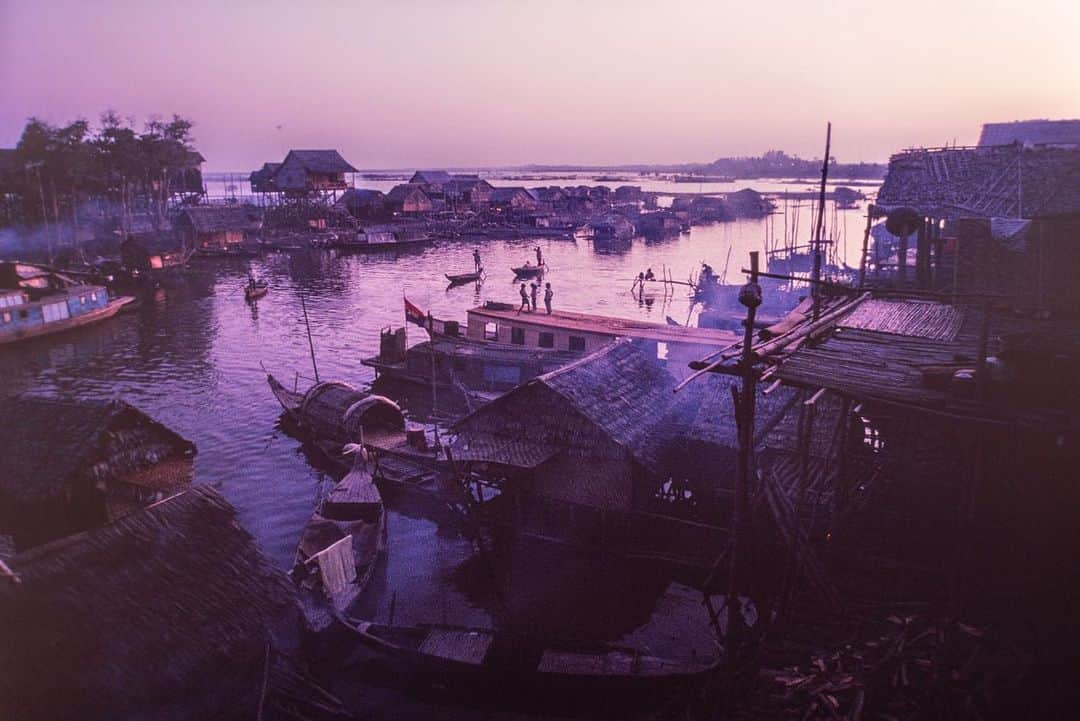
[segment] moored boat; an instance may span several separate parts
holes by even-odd
[[[681,690],[701,680],[719,665],[719,656],[678,660],[654,656],[637,648],[603,642],[566,641],[491,629],[435,624],[398,626],[346,619],[342,621],[361,643],[397,664],[393,670],[414,683],[424,683],[464,693],[494,693],[529,704],[538,700],[564,699],[575,704],[587,699],[607,704],[631,698],[661,701],[666,692]]]
[[[386,550],[386,512],[368,465],[366,450],[360,445],[347,444],[343,452],[354,455],[352,468],[318,505],[304,529],[298,544],[292,578],[301,590],[301,605],[310,628],[315,631],[321,631],[329,627],[334,618],[342,614],[357,600],[372,578],[379,560]]]
[[[0,291],[0,344],[11,343],[70,330],[99,322],[114,316],[136,299],[131,296],[110,297],[105,287],[89,285],[74,285],[59,289],[51,289],[40,295],[36,289],[17,288]]]

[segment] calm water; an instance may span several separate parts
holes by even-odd
[[[446,242],[400,254],[340,255],[333,251],[280,252],[249,261],[196,261],[188,280],[163,290],[137,310],[94,327],[0,351],[0,373],[12,391],[80,398],[125,398],[197,443],[196,480],[217,487],[238,509],[241,521],[281,569],[290,567],[297,537],[329,478],[310,464],[296,440],[275,429],[281,411],[268,390],[260,366],[291,381],[295,372],[312,375],[299,297],[306,300],[321,377],[365,385],[374,375],[359,360],[377,352],[380,328],[403,323],[402,295],[440,317],[465,319],[465,310],[485,299],[516,301],[510,268],[533,258],[534,240],[484,241],[480,246],[488,277],[479,289],[471,285],[447,290],[443,272],[471,271],[473,242]],[[385,620],[391,598],[395,596],[397,621],[448,621],[473,624],[536,618],[554,628],[646,643],[654,652],[674,652],[709,638],[698,600],[662,579],[597,561],[518,557],[495,576],[455,531],[398,508],[389,518],[390,541],[387,565],[364,603],[363,613]],[[624,252],[598,252],[588,241],[540,240],[558,307],[663,322],[665,314],[685,322],[690,310],[684,291],[646,307],[628,293],[633,277],[642,269],[667,267],[682,280],[704,260],[722,270],[730,247],[730,281],[751,250],[759,249],[767,228],[762,221],[695,227],[690,234],[652,245],[636,238]],[[241,290],[249,268],[270,283],[270,294],[253,305],[246,304]],[[861,210],[840,216],[852,239],[862,232]],[[423,331],[410,327],[410,344],[422,340]]]

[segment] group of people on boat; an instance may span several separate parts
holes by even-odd
[[[530,285],[530,289],[527,290],[525,282],[521,283],[519,292],[521,299],[521,304],[518,311],[519,314],[524,311],[536,312],[539,287],[539,283],[533,281]],[[553,290],[550,282],[546,282],[544,292],[544,304],[548,315],[552,314],[552,308]]]

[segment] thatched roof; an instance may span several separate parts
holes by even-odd
[[[124,401],[73,401],[36,397],[5,398],[0,405],[0,426],[8,429],[5,435],[6,450],[0,456],[0,503],[32,503],[52,500],[67,492],[75,476],[94,460],[111,425],[125,418],[153,430],[162,442],[172,445],[181,453],[194,453],[195,445]]]
[[[281,165],[287,164],[291,159],[309,172],[333,174],[352,172],[358,172],[356,168],[347,162],[335,149],[320,149],[318,150],[290,150]]]
[[[408,183],[421,183],[433,185],[441,185],[450,181],[453,177],[447,171],[441,170],[423,170],[416,171]]]
[[[0,624],[4,641],[0,646],[0,705],[6,718],[36,719],[211,718],[253,718],[256,712],[272,630],[296,623],[293,587],[259,550],[250,535],[237,523],[235,510],[214,489],[197,487],[125,517],[111,525],[58,540],[12,558],[8,564],[18,580],[0,577]]]
[[[633,341],[619,340],[556,371],[538,377],[507,393],[461,420],[456,427],[459,434],[453,450],[458,458],[488,461],[529,468],[561,451],[578,445],[579,438],[573,438],[573,426],[560,422],[545,422],[571,413],[583,419],[594,432],[604,436],[646,467],[654,467],[657,463],[655,436],[659,431],[656,425],[672,402],[675,380],[658,361]]]
[[[192,206],[185,209],[182,214],[197,233],[210,233],[228,231],[256,231],[262,228],[263,222],[263,214],[261,209],[248,205],[230,205],[210,206]]]
[[[1017,142],[1026,145],[1067,145],[1076,146],[1080,145],[1080,119],[1064,120],[1047,120],[1043,119],[984,124],[978,146],[1008,145]]]
[[[911,150],[893,156],[876,204],[886,211],[909,206],[921,214],[944,218],[968,218],[1013,217],[1032,218],[1080,214],[1080,148],[1039,147],[1027,148],[1017,145],[972,148],[952,148],[932,150]]]
[[[418,193],[426,199],[428,197],[419,184],[408,183],[394,186],[385,196],[387,200],[394,202],[403,202],[411,193]]]

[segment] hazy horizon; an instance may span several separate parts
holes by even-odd
[[[142,124],[148,116],[180,114],[195,121],[194,136],[211,172],[251,169],[282,158],[289,148],[337,148],[357,168],[478,167],[695,163],[777,149],[805,157],[821,157],[826,120],[834,123],[833,154],[843,162],[880,162],[907,146],[975,143],[982,122],[1080,116],[1080,50],[1069,36],[1080,23],[1080,6],[1055,3],[913,2],[898,7],[774,2],[762,10],[749,4],[612,2],[531,4],[482,2],[310,3],[249,2],[166,5],[108,0],[101,3],[0,1],[0,147],[13,147],[30,115],[58,124],[114,109]]]

